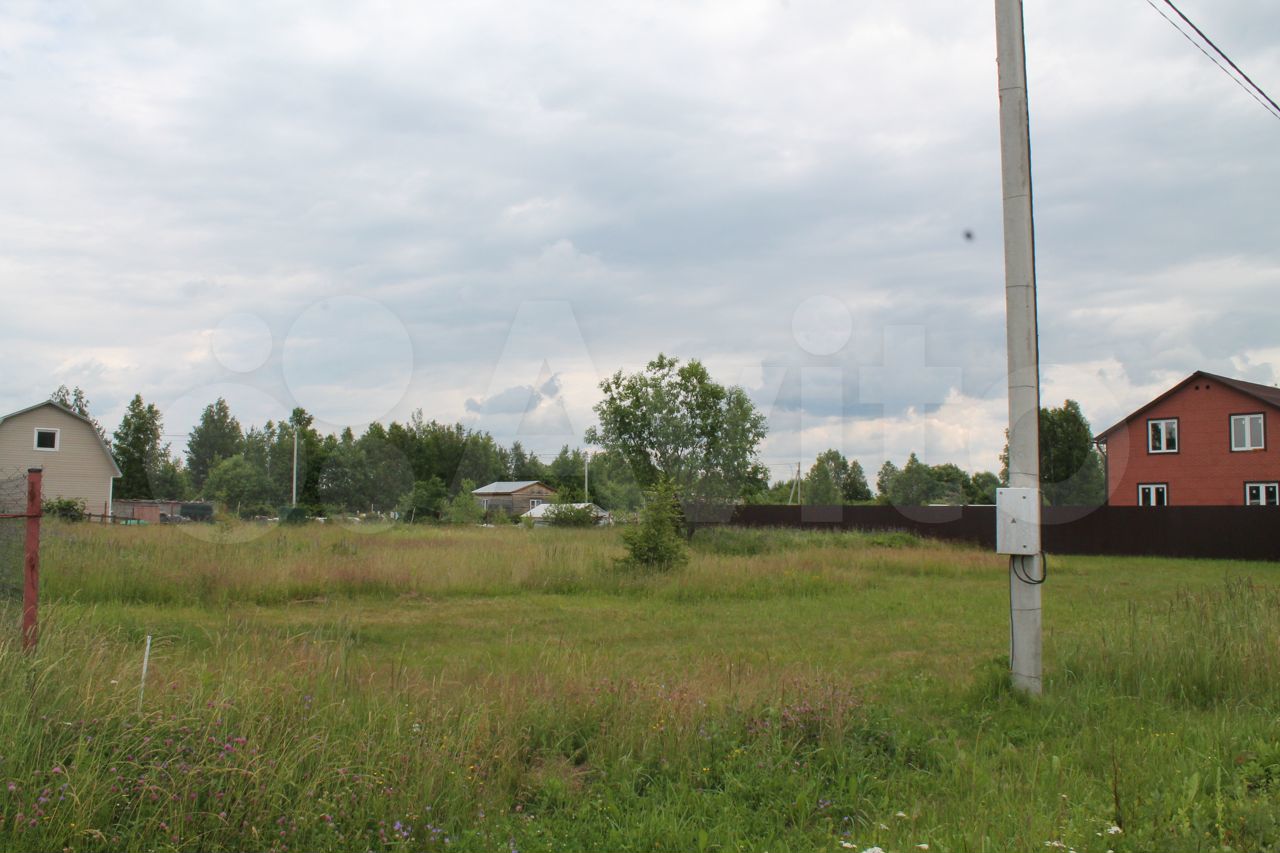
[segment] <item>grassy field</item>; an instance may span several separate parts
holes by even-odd
[[[111,528],[49,524],[43,550],[42,643],[34,657],[17,651],[14,630],[0,649],[0,847],[47,850],[844,850],[1275,850],[1280,846],[1280,569],[1269,564],[1110,558],[1054,557],[1045,591],[1046,696],[1029,702],[1007,688],[1007,569],[997,556],[903,536],[723,530],[699,533],[690,567],[669,575],[634,577],[614,568],[623,551],[616,532],[508,529],[212,528]],[[145,697],[138,696],[145,636],[154,637]]]

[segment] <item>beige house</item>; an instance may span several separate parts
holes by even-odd
[[[14,476],[34,467],[43,467],[43,494],[45,498],[68,498],[82,500],[88,513],[107,515],[111,513],[113,479],[122,475],[107,447],[97,433],[91,421],[51,401],[46,401],[0,418],[0,476]]]
[[[555,496],[555,490],[539,481],[499,481],[475,489],[472,493],[486,510],[502,510],[511,515],[521,515],[529,511],[532,507],[551,502]]]

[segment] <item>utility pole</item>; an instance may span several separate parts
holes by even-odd
[[[1045,576],[1040,541],[1039,379],[1033,215],[1024,31],[1021,0],[995,0],[1003,198],[1007,329],[1009,428],[1009,488],[997,497],[997,552],[1010,555],[1010,664],[1015,688],[1036,695],[1042,691],[1041,586]]]
[[[589,465],[591,453],[589,450],[584,452],[584,501],[590,503],[589,490]]]
[[[298,426],[295,422],[293,434],[293,458],[292,481],[292,501],[291,506],[296,508],[297,504],[297,475],[298,453]]]

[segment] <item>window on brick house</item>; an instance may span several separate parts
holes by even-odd
[[[1148,421],[1148,447],[1149,453],[1174,453],[1178,451],[1178,419],[1154,419]]]
[[[1280,483],[1272,482],[1254,482],[1245,484],[1245,505],[1276,506],[1280,505]]]
[[[1265,447],[1264,416],[1261,412],[1256,414],[1232,415],[1231,420],[1231,451],[1243,451],[1263,449]]]
[[[1168,491],[1167,484],[1138,484],[1138,506],[1168,506]]]

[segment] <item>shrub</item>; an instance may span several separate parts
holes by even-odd
[[[653,490],[641,511],[638,525],[623,531],[623,538],[630,555],[622,561],[626,567],[665,571],[683,566],[688,560],[687,544],[683,534],[682,515],[671,483],[663,478]]]
[[[463,480],[458,493],[444,504],[442,512],[442,521],[453,524],[477,524],[483,522],[486,515],[486,511],[472,493],[476,485],[471,480]]]
[[[76,522],[84,520],[86,509],[84,500],[69,498],[53,498],[42,501],[42,511],[44,515],[59,518],[67,521]]]
[[[556,503],[549,507],[546,512],[544,518],[549,525],[561,527],[593,527],[597,521],[595,509],[592,505],[576,506],[570,503]]]
[[[282,524],[305,524],[308,520],[308,511],[303,507],[280,507],[278,516]]]

